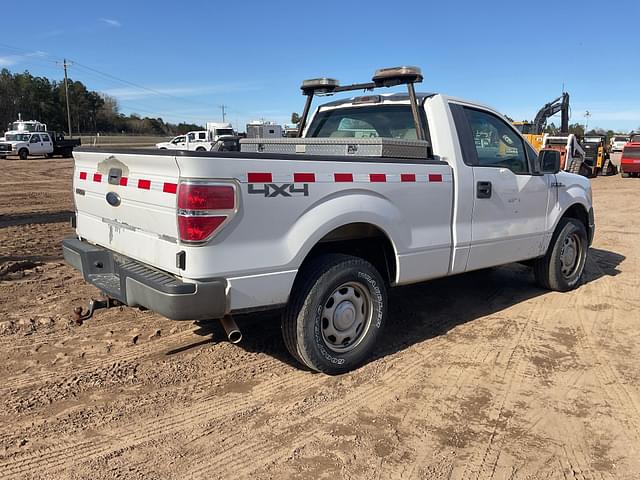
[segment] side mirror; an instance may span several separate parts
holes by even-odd
[[[541,169],[541,173],[546,174],[557,174],[560,170],[561,157],[559,151],[550,149],[544,149],[540,151],[539,158],[540,165]]]

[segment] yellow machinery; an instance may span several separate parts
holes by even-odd
[[[518,129],[534,148],[538,151],[542,148],[544,134],[540,132],[541,133],[534,133],[533,123],[524,121],[519,122],[513,122],[513,125]]]

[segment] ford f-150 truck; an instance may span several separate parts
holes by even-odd
[[[380,69],[369,83],[341,86],[333,79],[306,80],[301,87],[308,99],[300,123],[299,138],[242,140],[241,152],[215,152],[76,149],[73,189],[76,209],[76,235],[63,241],[64,258],[110,298],[131,306],[143,306],[172,319],[220,319],[233,340],[234,314],[281,308],[283,338],[292,356],[311,369],[335,375],[362,365],[378,340],[387,317],[387,288],[514,262],[530,263],[541,286],[564,292],[578,286],[595,229],[590,182],[586,178],[560,170],[558,151],[535,151],[505,117],[489,107],[440,94],[415,94],[414,83],[423,80],[419,68]],[[328,95],[363,89],[367,95],[321,104],[307,124],[314,93]],[[372,89],[404,84],[408,94],[373,95]]]

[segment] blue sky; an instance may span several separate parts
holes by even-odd
[[[23,15],[6,17],[25,21],[5,21],[0,32],[0,66],[60,80],[63,70],[54,62],[64,57],[78,63],[70,67],[70,76],[91,88],[117,97],[124,113],[136,112],[146,116],[162,116],[166,121],[220,121],[220,104],[228,105],[228,117],[238,128],[252,118],[288,122],[292,111],[302,111],[303,100],[298,86],[303,78],[332,75],[344,84],[369,80],[375,68],[407,64],[421,66],[426,80],[417,90],[441,92],[486,103],[515,119],[532,119],[540,106],[561,94],[563,82],[571,97],[571,122],[585,123],[584,111],[590,110],[589,126],[608,128],[624,131],[640,127],[640,65],[636,60],[640,43],[640,1],[624,0],[609,4],[601,2],[428,1],[374,2],[324,0],[320,2],[284,1],[234,1],[146,2],[112,0],[108,2],[30,2]],[[85,67],[112,75],[130,84],[105,76]]]

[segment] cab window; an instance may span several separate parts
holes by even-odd
[[[40,136],[37,134],[33,134],[30,139],[30,143],[36,143],[40,142]]]
[[[477,155],[477,166],[486,167],[507,168],[518,174],[530,173],[524,142],[514,129],[501,119],[487,112],[464,107],[464,110],[469,124]]]
[[[417,136],[411,106],[404,104],[382,105],[336,108],[320,111],[315,115],[307,133],[309,137],[354,138],[361,138],[382,137],[412,140],[416,140]],[[428,139],[428,128],[422,107],[420,112]]]
[[[43,142],[49,142],[50,140],[49,136],[47,135],[49,134],[40,134]]]

